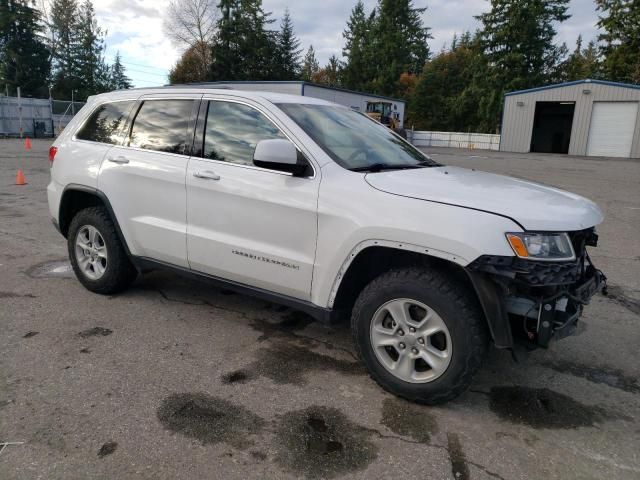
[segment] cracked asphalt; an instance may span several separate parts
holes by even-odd
[[[347,326],[323,327],[299,312],[162,272],[144,275],[127,292],[112,297],[90,294],[72,276],[66,258],[66,245],[49,220],[45,189],[49,179],[48,141],[34,141],[32,152],[25,152],[20,141],[0,139],[0,479],[203,479],[290,478],[569,479],[640,479],[640,369],[638,359],[640,308],[640,161],[442,149],[429,149],[438,162],[515,175],[573,191],[599,202],[607,217],[600,229],[600,247],[591,250],[594,261],[609,277],[611,296],[597,296],[587,308],[577,336],[568,338],[515,364],[507,352],[493,350],[468,393],[443,407],[424,407],[408,403],[383,392],[366,374],[355,357]],[[13,186],[18,167],[24,168],[28,186]]]

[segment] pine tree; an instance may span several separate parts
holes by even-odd
[[[72,90],[78,90],[81,85],[79,60],[78,55],[80,39],[78,22],[79,14],[79,8],[76,0],[53,0],[51,4],[51,11],[49,23],[51,34],[50,42],[53,64],[53,92],[55,97],[62,98],[71,98]]]
[[[592,78],[600,78],[600,62],[597,45],[594,41],[589,42],[586,48],[582,46],[583,41],[581,35],[579,35],[576,44],[575,50],[558,66],[558,70],[553,80],[558,82],[571,81]]]
[[[0,82],[4,83],[11,92],[15,94],[17,87],[21,88],[22,95],[47,96],[47,86],[50,66],[48,50],[42,37],[43,29],[39,12],[28,4],[31,2],[23,0],[0,0]]]
[[[271,78],[278,58],[277,40],[275,32],[267,30],[267,26],[274,21],[268,17],[272,14],[264,12],[262,8],[262,0],[221,0],[218,6],[222,14],[217,24],[218,33],[213,46],[213,60],[211,68],[211,80],[263,80]]]
[[[373,25],[375,21],[375,14],[371,17],[367,17],[365,11],[363,2],[360,0],[353,8],[349,19],[347,23],[347,27],[343,34],[345,41],[345,45],[343,49],[343,56],[345,59],[344,67],[342,71],[342,80],[345,87],[356,90],[364,90],[368,89],[375,72],[371,56],[371,52],[373,43]]]
[[[478,87],[476,76],[483,66],[483,56],[477,37],[472,37],[468,31],[459,37],[454,36],[450,49],[441,51],[426,64],[408,104],[409,108],[408,120],[418,128],[430,130],[455,131],[477,131],[480,127],[477,112],[477,105],[485,89]]]
[[[315,55],[315,52],[312,45],[310,45],[304,58],[303,63],[301,74],[302,80],[307,81],[314,81],[314,78],[320,70],[319,63]]]
[[[341,81],[342,65],[336,55],[332,55],[329,59],[327,65],[323,68],[317,71],[312,77],[313,82],[335,87],[340,85]]]
[[[77,25],[78,46],[76,59],[78,70],[77,75],[81,81],[78,96],[82,98],[109,90],[111,70],[104,61],[104,53],[105,47],[104,38],[105,34],[102,29],[98,26],[93,5],[91,0],[85,0],[79,10],[79,17]]]
[[[113,65],[111,66],[110,83],[110,89],[116,90],[132,88],[132,83],[130,79],[125,72],[125,68],[121,61],[120,51],[119,50],[116,54]]]
[[[509,0],[491,0],[491,10],[477,17],[482,23],[481,37],[484,52],[491,67],[489,82],[493,87],[483,99],[479,107],[484,117],[485,126],[495,128],[499,125],[504,93],[513,90],[523,89],[544,84],[556,68],[559,49],[553,42],[556,32],[554,25],[569,18],[567,13],[569,0],[523,0],[516,2]]]
[[[288,9],[285,9],[278,38],[278,56],[274,78],[278,80],[294,80],[299,77],[301,68],[300,61],[300,55],[302,51],[300,47],[300,41],[295,35],[292,20]]]
[[[377,65],[377,74],[373,83],[375,93],[386,95],[397,95],[399,88],[399,80],[402,72],[420,73],[429,55],[427,41],[430,37],[429,28],[425,27],[421,17],[427,8],[414,8],[412,0],[379,0],[377,11],[377,19],[374,27],[375,41],[372,53],[372,59]]]
[[[602,43],[601,52],[603,56],[603,69],[605,77],[609,80],[636,83],[640,83],[640,0],[596,0],[597,11],[602,12],[597,25],[605,32],[598,37]]]

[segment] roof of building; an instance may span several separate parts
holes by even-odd
[[[584,79],[580,80],[549,85],[528,89],[509,92],[504,95],[507,96],[530,93],[550,89],[561,88],[581,84],[598,84],[617,87],[623,88],[640,89],[640,85],[623,83],[592,79]]]
[[[179,85],[184,87],[197,86],[212,88],[225,88],[220,85],[239,84],[294,84],[301,85],[304,93],[304,86],[311,86],[331,90],[355,94],[370,97],[378,98],[395,102],[405,103],[405,100],[397,98],[342,88],[320,84],[312,82],[295,80],[291,81],[263,81],[259,80],[255,81],[248,80],[246,81],[228,81],[206,82],[183,84]],[[174,87],[178,85],[170,85]]]

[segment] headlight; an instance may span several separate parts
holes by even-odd
[[[573,260],[575,255],[571,242],[567,233],[507,233],[506,236],[510,245],[518,257],[536,260],[558,261]]]

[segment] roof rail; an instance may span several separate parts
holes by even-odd
[[[222,89],[231,90],[232,88],[228,86],[216,84],[215,82],[192,82],[194,83],[174,84],[168,84],[163,86],[166,87],[192,88],[196,87],[201,88]]]

